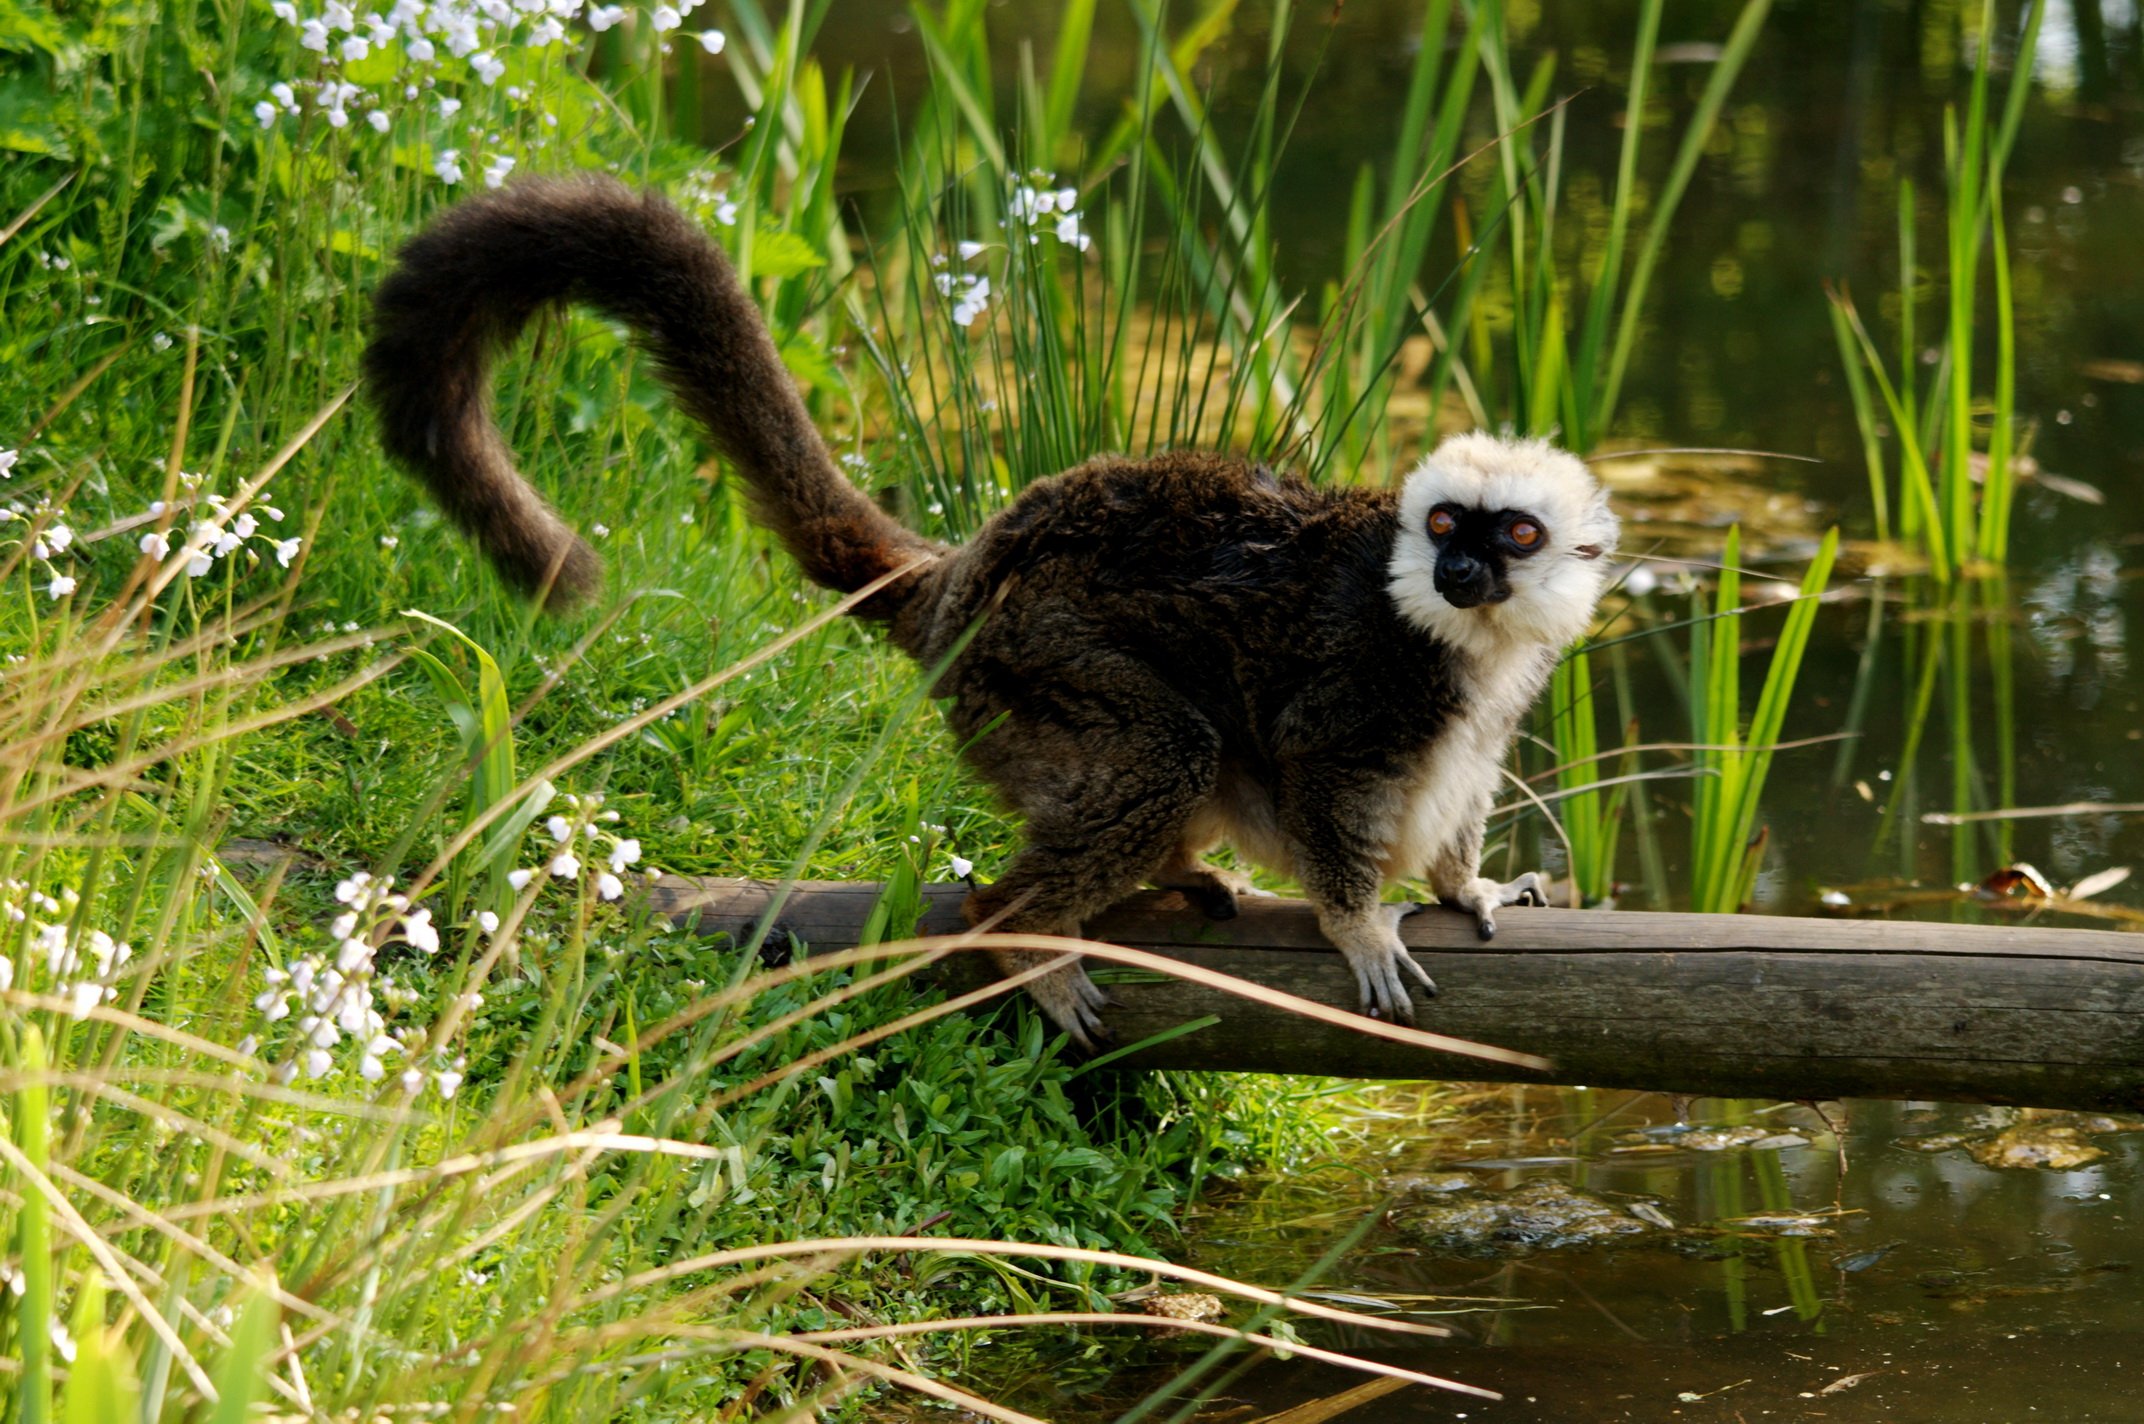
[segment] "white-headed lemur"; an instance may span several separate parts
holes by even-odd
[[[753,509],[816,583],[845,594],[907,569],[855,610],[928,668],[975,628],[936,688],[973,766],[1025,820],[1025,842],[997,880],[967,896],[966,919],[1008,931],[1078,935],[1083,921],[1147,883],[1188,891],[1216,918],[1230,915],[1247,882],[1201,858],[1220,843],[1300,884],[1358,980],[1365,1013],[1411,1023],[1409,978],[1435,991],[1396,933],[1401,906],[1380,905],[1384,883],[1418,876],[1491,937],[1499,906],[1546,902],[1534,873],[1502,885],[1480,874],[1485,817],[1515,730],[1564,648],[1588,629],[1618,528],[1603,491],[1580,462],[1544,443],[1469,434],[1446,440],[1395,491],[1310,485],[1227,454],[1104,455],[1031,485],[958,548],[905,529],[836,470],[753,304],[718,247],[669,203],[605,179],[527,181],[460,203],[407,243],[381,289],[364,369],[390,455],[416,472],[513,585],[558,605],[588,596],[598,584],[598,559],[520,475],[489,413],[489,361],[547,303],[585,302],[635,330],[679,400],[748,483]],[[1083,1049],[1104,1038],[1105,996],[1076,963],[1029,986],[1042,1007]],[[1001,955],[1009,971],[1034,957]]]

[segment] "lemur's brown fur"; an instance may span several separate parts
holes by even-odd
[[[749,483],[754,510],[816,582],[843,593],[914,566],[858,610],[927,667],[976,629],[936,687],[975,767],[1026,820],[1025,844],[997,880],[969,895],[967,918],[1013,931],[1066,933],[1146,882],[1184,888],[1223,917],[1247,883],[1201,859],[1221,841],[1300,880],[1361,982],[1365,1011],[1411,1018],[1405,971],[1427,984],[1377,903],[1385,880],[1420,873],[1491,933],[1493,908],[1539,894],[1530,876],[1503,888],[1478,877],[1482,811],[1516,721],[1598,595],[1599,579],[1516,559],[1495,564],[1497,610],[1443,601],[1445,557],[1402,517],[1398,493],[1313,487],[1230,456],[1176,452],[1139,460],[1103,456],[1033,485],[958,549],[906,530],[839,474],[782,365],[761,317],[718,248],[662,199],[593,178],[526,182],[460,204],[407,244],[381,291],[366,372],[389,452],[418,473],[515,586],[562,602],[594,591],[597,559],[519,475],[488,413],[489,357],[550,301],[585,301],[630,326],[653,352],[670,387]],[[1547,482],[1563,559],[1590,560],[1613,544],[1614,522],[1582,468],[1545,447],[1482,441],[1449,468],[1417,471],[1405,499],[1422,504],[1449,483],[1494,499]],[[1083,1047],[1104,1036],[1101,992],[1075,967],[1034,982],[1035,997]]]

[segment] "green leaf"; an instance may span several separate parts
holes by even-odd
[[[105,1285],[99,1273],[89,1271],[78,1288],[72,1332],[77,1346],[64,1394],[61,1418],[64,1424],[108,1424],[135,1419],[139,1410],[139,1387],[134,1360],[119,1331],[107,1327],[104,1318]]]
[[[218,1399],[208,1424],[246,1424],[248,1412],[265,1391],[268,1355],[275,1346],[279,1309],[265,1281],[257,1284],[232,1333],[230,1347],[216,1373]]]
[[[777,278],[791,277],[826,264],[827,259],[798,234],[762,227],[756,234],[752,254],[752,270],[755,276]]]

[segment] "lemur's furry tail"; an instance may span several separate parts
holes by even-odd
[[[605,179],[524,181],[459,204],[406,244],[376,296],[375,330],[363,363],[389,454],[421,475],[447,513],[477,540],[509,583],[562,604],[590,595],[600,582],[600,560],[521,476],[490,412],[490,360],[541,307],[558,300],[587,303],[632,328],[652,352],[669,387],[747,479],[757,519],[778,534],[813,582],[850,593],[938,547],[901,526],[839,473],[803,405],[758,312],[719,248],[669,203]],[[872,613],[890,613],[891,599],[873,599]]]

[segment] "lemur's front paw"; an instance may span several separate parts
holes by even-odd
[[[1468,882],[1451,902],[1455,907],[1475,916],[1479,937],[1484,941],[1492,939],[1496,932],[1494,910],[1507,905],[1546,907],[1549,902],[1543,881],[1538,872],[1528,871],[1510,882],[1501,884],[1486,878],[1477,878]]]
[[[1414,1012],[1406,977],[1411,976],[1431,998],[1439,992],[1433,979],[1408,951],[1396,933],[1399,920],[1423,907],[1416,904],[1381,905],[1347,929],[1355,932],[1334,936],[1358,982],[1361,1012],[1369,1017],[1407,1025],[1414,1024]]]

